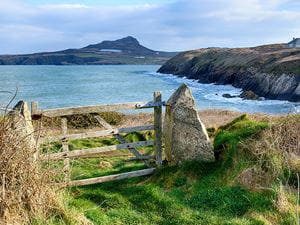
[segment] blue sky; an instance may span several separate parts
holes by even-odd
[[[175,0],[84,0],[80,1],[76,0],[26,0],[27,3],[32,4],[74,4],[78,3],[82,4],[95,5],[103,4],[110,5],[126,5],[145,4],[157,4],[168,3],[173,1]]]
[[[30,53],[34,52],[59,50],[69,48],[78,48],[93,43],[97,43],[103,40],[113,40],[130,35],[136,37],[143,45],[156,50],[178,51],[208,47],[237,47],[254,46],[263,44],[287,42],[294,37],[300,37],[300,0],[0,0],[0,54]]]

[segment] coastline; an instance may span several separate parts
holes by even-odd
[[[211,83],[223,85],[229,84],[235,87],[240,88],[244,91],[252,91],[257,95],[268,99],[283,100],[287,100],[291,102],[300,102],[300,73],[299,69],[300,61],[299,50],[296,48],[287,48],[280,45],[271,45],[269,46],[261,46],[250,48],[208,48],[189,51],[179,54],[168,61],[158,70],[159,73],[172,74],[181,77],[185,76],[189,79],[194,79],[202,83]]]

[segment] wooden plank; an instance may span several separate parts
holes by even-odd
[[[131,102],[129,103],[121,103],[104,105],[84,106],[76,107],[64,108],[52,109],[44,110],[41,112],[43,116],[50,117],[54,117],[72,115],[81,114],[96,113],[113,111],[126,110],[136,109],[149,108],[165,104],[162,102],[153,103],[151,102]]]
[[[160,101],[155,101],[157,102],[153,101],[149,101],[151,102],[141,104],[137,104],[136,107],[139,109],[148,108],[152,108],[162,106],[163,106],[167,103]]]
[[[65,180],[67,183],[70,179],[70,160],[69,158],[65,158],[64,160],[64,164],[63,171],[65,176]],[[62,117],[61,122],[62,135],[66,135],[67,133],[67,118],[63,118]],[[69,150],[68,140],[63,140],[62,143],[63,154],[68,154]]]
[[[87,179],[70,181],[71,182],[67,182],[64,186],[81,186],[94,184],[106,182],[110,181],[114,181],[123,179],[136,177],[148,175],[152,174],[155,170],[155,168],[148,168],[150,169],[145,169],[136,171],[118,174],[100,177]]]
[[[125,110],[136,109],[136,105],[139,104],[143,104],[139,102],[132,102],[130,103],[123,103],[104,105],[84,106],[77,107],[63,108],[44,110],[42,112],[43,116],[50,117],[54,117],[72,115],[81,114],[96,113],[112,111]]]
[[[155,159],[155,156],[149,155],[140,155],[142,156],[126,159],[125,158],[125,162],[127,162],[139,160],[144,160]]]
[[[88,138],[99,137],[103,137],[113,135],[115,134],[126,133],[136,132],[148,130],[153,130],[155,126],[151,125],[145,125],[143,126],[127,127],[115,129],[108,130],[94,131],[81,133],[77,134],[73,134],[61,135],[49,137],[41,138],[40,142],[43,143],[58,141],[64,140],[64,139],[68,140],[72,140]]]
[[[129,147],[128,149],[134,156],[138,158],[138,157],[142,157],[142,156],[139,152],[135,147]],[[126,143],[125,139],[122,136],[118,134],[116,135],[115,136],[115,137],[119,142],[123,144],[124,143]],[[149,162],[147,160],[143,160],[143,162],[144,162],[146,166],[150,166]]]
[[[106,129],[111,130],[113,129],[111,125],[104,120],[101,116],[97,115],[95,117],[98,122]]]
[[[112,129],[112,126],[109,124],[102,118],[99,115],[95,116],[95,117],[100,124],[107,129]],[[128,148],[131,153],[137,158],[140,158],[140,160],[142,156],[136,148],[132,147],[133,148]],[[122,144],[126,143],[126,141],[123,137],[122,135],[118,134],[114,134],[114,137]],[[144,163],[148,166],[150,166],[147,160],[145,159],[143,159]]]
[[[162,106],[158,106],[154,108],[154,124],[155,138],[155,142],[154,147],[155,145],[156,159],[156,164],[159,166],[163,165],[162,164]],[[154,102],[161,102],[161,93],[159,92],[154,92]]]
[[[63,152],[48,154],[41,155],[41,159],[44,160],[56,160],[68,158],[79,158],[97,154],[107,152],[135,147],[140,147],[152,145],[154,144],[154,141],[139,141],[141,142],[128,143],[115,145],[102,147],[97,148],[85,149],[71,151],[67,152]]]

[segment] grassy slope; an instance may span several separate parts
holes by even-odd
[[[270,45],[266,46],[261,46],[250,48],[208,48],[189,51],[181,53],[174,57],[165,64],[166,68],[170,66],[175,68],[174,71],[167,71],[170,73],[182,75],[193,74],[200,74],[211,69],[216,72],[219,71],[235,71],[236,73],[246,71],[250,68],[255,68],[260,72],[271,73],[277,75],[286,74],[290,73],[298,76],[300,71],[299,67],[300,57],[300,51],[296,48],[287,48],[281,45]],[[188,73],[184,73],[187,69]]]
[[[239,143],[260,139],[260,132],[268,128],[268,123],[253,121],[243,116],[218,129],[214,135],[214,145],[219,161],[211,163],[188,162],[180,166],[164,167],[149,178],[135,178],[126,180],[70,189],[68,207],[84,213],[89,220],[96,224],[202,224],[231,224],[241,225],[260,224],[296,224],[296,216],[293,210],[280,210],[277,205],[279,197],[283,194],[279,182],[275,179],[268,189],[254,190],[241,184],[238,178],[242,171],[253,166],[256,162],[252,154],[241,148]],[[127,171],[143,167],[142,163],[124,163],[121,157],[113,157],[109,160],[105,158],[85,160],[85,164],[74,162],[73,178],[82,178]],[[71,145],[75,148],[99,146],[99,143],[113,144],[116,140],[97,140],[93,139],[88,142],[76,141]],[[286,204],[295,204],[295,195],[289,193]],[[101,160],[107,161],[106,168],[99,169],[99,164]],[[136,134],[129,136],[130,140],[144,138]],[[61,223],[60,219],[53,223]]]

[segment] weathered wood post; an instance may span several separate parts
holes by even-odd
[[[38,110],[38,102],[34,101],[32,101],[31,104],[31,115],[33,115],[37,114]]]
[[[162,164],[162,106],[161,104],[159,105],[154,107],[154,124],[155,138],[155,142],[154,147],[155,145],[156,162],[157,166],[161,166]],[[154,103],[161,103],[162,98],[161,97],[161,93],[159,92],[154,92]]]
[[[13,111],[8,115],[13,117],[13,129],[17,132],[23,137],[25,142],[29,149],[32,149],[34,162],[37,158],[36,148],[36,144],[34,136],[34,130],[31,117],[31,112],[27,103],[23,101],[19,101],[13,109]]]
[[[64,159],[64,166],[63,170],[65,177],[65,182],[69,182],[70,180],[70,160],[68,157]],[[67,118],[63,117],[61,120],[61,126],[62,134],[63,136],[67,135]],[[68,140],[64,139],[62,141],[62,146],[63,152],[69,153],[69,147]]]
[[[36,152],[34,157],[37,159],[39,158],[40,152],[40,144],[39,140],[40,136],[39,134],[40,134],[39,132],[35,132],[35,139],[36,143],[35,148],[36,148]],[[32,101],[31,104],[31,119],[35,116],[33,115],[37,115],[39,110],[38,107],[38,102],[34,101]],[[40,126],[39,129],[41,128]]]

